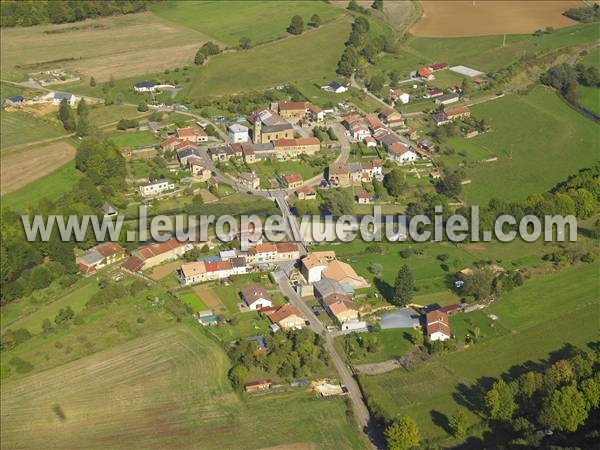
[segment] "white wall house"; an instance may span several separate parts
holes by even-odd
[[[233,124],[228,127],[228,134],[231,139],[234,143],[241,143],[249,141],[249,137],[248,128],[240,124]]]
[[[153,196],[169,190],[175,189],[175,184],[168,181],[169,180],[160,179],[162,180],[157,180],[141,186],[139,188],[141,195],[145,197],[148,196]]]

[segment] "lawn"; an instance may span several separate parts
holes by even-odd
[[[191,307],[194,312],[203,311],[209,309],[196,293],[192,291],[187,292],[179,294],[179,298],[182,302]]]
[[[485,339],[463,351],[438,356],[409,372],[398,370],[382,375],[362,378],[363,387],[371,401],[379,405],[388,418],[400,413],[409,415],[416,420],[424,438],[438,441],[449,438],[443,428],[437,424],[440,416],[452,414],[459,405],[456,399],[461,397],[476,380],[487,377],[497,377],[507,372],[512,366],[547,357],[550,352],[557,350],[566,344],[583,345],[597,337],[598,292],[595,284],[588,282],[596,276],[600,265],[596,263],[568,268],[561,272],[526,281],[525,285],[507,294],[486,310],[485,314],[493,313],[499,318],[495,326],[507,331],[490,331],[480,312],[473,315],[473,323],[480,323],[482,335],[489,335]],[[467,394],[466,404],[477,403],[476,399]],[[474,414],[470,413],[470,422],[479,421]],[[458,315],[451,323],[456,326],[458,319]]]
[[[267,2],[246,0],[222,2],[209,1],[163,2],[153,7],[152,11],[157,15],[167,20],[203,33],[229,46],[238,46],[241,37],[248,37],[254,45],[290,36],[286,30],[290,23],[291,17],[295,15],[301,15],[306,25],[313,14],[318,14],[324,23],[342,15],[344,11],[322,2],[292,1],[285,1],[285,7],[276,2]]]
[[[32,182],[25,186],[13,192],[7,194],[1,197],[2,208],[10,208],[18,210],[34,206],[42,199],[56,200],[71,189],[78,181],[82,174],[75,167],[75,162],[71,161],[60,168],[49,174]]]
[[[30,143],[37,141],[54,138],[66,135],[66,131],[55,122],[51,120],[38,118],[30,114],[21,111],[3,112],[0,116],[1,139],[0,140],[0,150],[3,151],[12,146]]]
[[[108,106],[98,105],[90,109],[89,118],[90,116],[90,122],[99,127],[106,126],[112,124],[116,125],[119,120],[126,118],[137,118],[150,114],[148,113],[142,113],[138,112],[136,107],[127,105],[112,105]]]
[[[413,344],[410,342],[409,337],[413,329],[386,329],[370,333],[369,336],[373,336],[377,338],[380,344],[379,350],[374,352],[367,352],[363,355],[359,355],[356,357],[350,356],[350,359],[353,364],[367,364],[383,362],[391,359],[395,359],[401,357],[413,348]],[[340,343],[337,348],[343,348],[343,337],[339,337]]]
[[[196,326],[179,325],[131,341],[72,363],[19,380],[2,384],[2,448],[21,446],[29,448],[95,448],[117,446],[131,448],[196,448],[200,443],[203,448],[241,448],[249,446],[265,448],[277,445],[323,448],[365,448],[355,422],[347,417],[344,399],[321,400],[300,390],[254,398],[235,394],[227,378],[230,362],[223,349]],[[269,423],[269,432],[265,432],[257,423]],[[59,420],[64,414],[66,421]]]
[[[157,137],[152,131],[127,132],[117,131],[108,135],[109,139],[121,148],[131,148],[155,145],[158,141]]]
[[[268,188],[270,185],[270,180],[274,179],[276,180],[280,177],[295,172],[300,174],[305,181],[313,177],[323,173],[325,167],[313,166],[302,161],[279,161],[267,160],[267,161],[255,163],[251,167],[261,179],[261,186]]]
[[[579,169],[590,166],[598,160],[598,125],[585,118],[561,101],[553,90],[539,86],[526,96],[510,94],[503,98],[471,107],[473,115],[486,121],[493,131],[465,141],[463,145],[453,140],[452,147],[460,153],[464,147],[469,154],[479,147],[482,151],[498,157],[498,161],[469,166],[466,171],[467,178],[473,181],[462,190],[469,204],[485,204],[493,197],[505,200],[518,200],[526,198],[529,194],[546,192],[557,183],[576,173]],[[541,170],[544,176],[533,176]]]
[[[183,89],[179,97],[192,97],[218,95],[264,89],[286,83],[294,83],[299,81],[335,78],[335,70],[350,30],[350,23],[346,20],[339,20],[325,25],[318,29],[306,31],[303,35],[262,45],[243,52],[226,53],[213,57],[202,67],[196,70],[190,86]]]

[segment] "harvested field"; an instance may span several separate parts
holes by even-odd
[[[165,264],[161,265],[157,267],[153,268],[150,278],[153,280],[158,281],[174,273],[176,269],[180,267],[182,263],[181,261],[175,261]]]
[[[171,329],[160,331],[151,336],[141,337],[102,352],[17,380],[2,383],[2,395],[0,449],[116,449],[183,449],[250,448],[268,448],[280,444],[280,448],[306,449],[315,448],[365,448],[355,423],[346,417],[344,400],[340,399],[320,401],[300,390],[246,400],[235,393],[227,377],[230,362],[222,348],[195,326],[181,325]],[[269,423],[268,432],[256,423]]]
[[[215,292],[210,288],[199,286],[193,288],[194,291],[201,299],[208,308],[213,310],[213,312],[226,313],[227,309]]]
[[[116,79],[157,72],[183,64],[191,63],[195,52],[208,38],[200,32],[188,29],[166,21],[150,13],[141,13],[124,16],[89,20],[78,23],[77,30],[72,24],[50,25],[22,28],[3,28],[0,32],[2,43],[2,58],[1,67],[4,77],[17,78],[24,78],[25,74],[53,69],[67,69],[88,76],[93,76],[100,81],[107,80],[112,74]]]
[[[413,35],[421,37],[449,37],[530,33],[550,26],[556,28],[577,24],[578,23],[562,15],[565,10],[583,5],[580,1],[486,1],[477,0],[473,1],[422,1],[423,13],[421,18],[410,30]]]
[[[12,192],[27,184],[52,172],[58,168],[64,165],[75,157],[76,151],[75,147],[67,141],[60,141],[41,146],[33,146],[22,150],[18,152],[12,152],[2,158],[2,162],[0,170],[1,187],[0,191],[2,195]]]

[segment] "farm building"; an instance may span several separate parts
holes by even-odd
[[[77,257],[76,262],[83,273],[90,273],[95,271],[124,258],[125,254],[123,247],[117,243],[111,242],[107,242],[88,249],[83,255]]]

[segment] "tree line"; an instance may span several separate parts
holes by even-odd
[[[0,27],[31,26],[48,23],[56,24],[76,22],[91,18],[133,13],[145,11],[150,3],[150,0],[3,0],[0,15]]]
[[[308,329],[283,332],[279,332],[265,338],[267,347],[266,352],[259,351],[255,341],[242,340],[229,352],[233,365],[229,372],[229,377],[234,387],[241,389],[244,383],[249,381],[249,372],[253,369],[259,369],[265,372],[277,374],[281,378],[287,379],[303,377],[310,377],[323,370],[329,363],[329,356],[324,347],[324,341],[322,337]]]
[[[120,196],[125,187],[126,166],[122,155],[114,144],[97,136],[91,136],[83,139],[77,151],[75,163],[82,176],[71,190],[55,201],[44,198],[37,205],[18,212],[7,209],[2,210],[2,216],[0,252],[0,279],[2,287],[0,301],[3,304],[48,286],[56,280],[63,288],[76,281],[77,266],[75,264],[74,250],[76,246],[85,249],[97,244],[94,237],[93,230],[89,229],[84,241],[77,244],[73,241],[63,242],[55,229],[48,242],[36,241],[28,242],[25,235],[20,214],[39,214],[45,217],[51,214],[63,215],[67,219],[70,214],[81,216],[85,214],[98,215],[101,207],[105,201],[124,207],[125,203]]]

